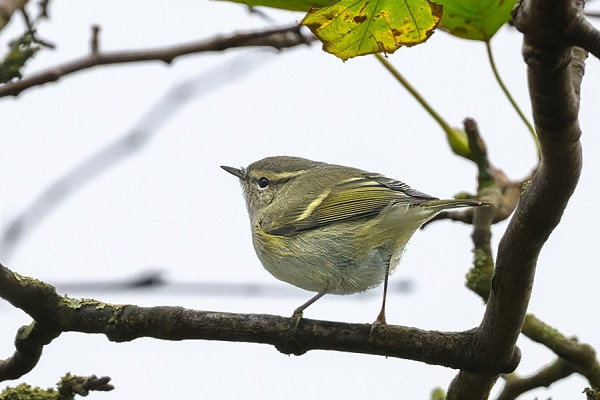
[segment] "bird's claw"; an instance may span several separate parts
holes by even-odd
[[[386,313],[382,310],[377,317],[375,321],[371,324],[370,334],[371,336],[376,328],[377,327],[383,325],[387,325],[385,314]]]
[[[298,326],[300,322],[303,317],[303,311],[301,310],[295,310],[291,317],[293,321],[293,324],[294,330],[297,330]]]

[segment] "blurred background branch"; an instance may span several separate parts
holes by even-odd
[[[277,54],[272,52],[257,52],[244,54],[216,68],[184,81],[172,88],[135,123],[133,127],[118,140],[97,151],[67,173],[54,181],[2,229],[0,240],[0,258],[6,262],[24,237],[36,227],[61,203],[96,177],[137,152],[152,139],[189,99],[203,96],[237,81],[250,73]],[[162,59],[210,48],[210,51],[223,50],[231,47],[265,45],[283,47],[309,43],[308,39],[301,34],[297,26],[245,34],[239,34],[198,44],[137,53],[133,52],[116,53],[103,59],[113,62],[128,62],[152,59]],[[60,76],[84,66],[100,65],[93,62],[93,55],[86,61],[75,61],[70,68],[58,67],[23,80],[0,87],[0,92],[16,90],[9,88],[17,84],[24,85],[19,91],[36,84],[46,76],[52,76],[54,71],[59,71]]]

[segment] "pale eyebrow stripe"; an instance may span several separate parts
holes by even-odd
[[[272,180],[283,180],[288,179],[292,177],[297,176],[305,172],[305,170],[301,170],[292,172],[283,172],[275,173],[271,171],[255,170],[252,174],[259,176],[268,176],[272,177]]]

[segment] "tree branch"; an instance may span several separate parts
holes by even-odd
[[[408,359],[470,371],[486,371],[488,363],[474,344],[475,331],[453,332],[424,331],[416,328],[386,325],[354,324],[303,319],[295,329],[295,318],[268,315],[238,314],[191,310],[180,307],[140,307],[132,305],[114,305],[88,299],[74,299],[58,295],[53,287],[37,280],[21,276],[0,265],[0,296],[32,317],[36,321],[27,327],[21,328],[18,336],[17,350],[13,356],[0,363],[0,380],[13,379],[31,370],[37,363],[43,346],[49,343],[62,332],[72,331],[104,334],[109,340],[117,342],[130,341],[143,336],[166,340],[178,340],[195,339],[250,342],[274,345],[282,353],[299,355],[311,350],[320,349],[380,355]]]
[[[486,146],[473,119],[467,118],[463,122],[473,160],[478,169],[478,179],[477,198],[488,202],[490,206],[478,208],[473,214],[474,219],[472,238],[474,249],[473,266],[467,274],[467,287],[482,297],[486,302],[489,295],[491,278],[494,270],[494,261],[491,243],[491,227],[500,213],[504,214],[508,204],[512,204],[512,209],[505,218],[513,211],[518,202],[518,196],[512,196],[510,203],[507,202],[503,192],[505,187],[515,187],[510,184],[504,173],[492,167],[488,158]],[[504,177],[503,182],[499,181],[498,177]]]
[[[548,45],[548,37],[538,33],[550,30],[555,33],[557,14],[567,19],[569,15],[563,8],[573,12],[573,5],[564,1],[524,0],[518,15],[525,15],[528,22],[523,26],[519,24],[520,18],[516,18],[517,28],[521,27],[524,33],[524,57],[528,65],[529,86],[535,121],[542,146],[543,155],[541,164],[524,194],[500,244],[497,264],[487,309],[481,326],[485,334],[484,340],[502,348],[505,356],[510,357],[525,316],[534,276],[537,257],[543,245],[560,220],[569,199],[577,184],[581,169],[581,147],[579,139],[581,133],[577,119],[579,108],[579,99],[574,90],[571,68],[571,48],[558,45]]]
[[[103,65],[120,64],[153,61],[161,61],[168,64],[172,63],[176,58],[186,55],[207,52],[223,51],[231,48],[248,47],[271,47],[279,50],[305,44],[309,44],[316,39],[312,36],[306,36],[302,34],[300,24],[272,29],[235,34],[228,36],[221,36],[206,40],[156,49],[101,52],[98,45],[98,26],[93,26],[92,31],[92,47],[89,55],[68,62],[31,75],[21,80],[5,84],[0,87],[0,97],[11,96],[16,96],[25,90],[33,87],[56,81],[67,75],[80,71]]]
[[[579,343],[576,338],[567,338],[555,329],[549,326],[535,317],[534,315],[527,314],[522,332],[533,341],[543,344],[551,350],[558,356],[570,364],[573,372],[577,372],[586,378],[593,387],[600,387],[600,364],[597,359],[595,350],[589,344],[583,343]]]
[[[15,351],[13,355],[5,360],[0,360],[0,381],[17,379],[33,369],[41,357],[43,346],[48,344],[61,333],[53,330],[43,328],[34,322],[28,326],[21,327],[18,331],[15,340]]]
[[[477,337],[481,351],[487,355],[491,364],[505,365],[507,359],[514,359],[516,350],[515,344],[524,321],[533,283],[538,255],[549,235],[558,224],[570,197],[575,189],[581,170],[581,146],[579,140],[581,132],[578,124],[580,75],[577,71],[583,71],[583,58],[564,40],[566,29],[578,13],[582,13],[582,4],[563,0],[524,0],[516,11],[514,17],[515,25],[524,35],[524,58],[528,66],[528,80],[534,118],[542,149],[542,160],[528,188],[523,195],[499,245],[497,261],[485,314],[479,328]],[[476,399],[486,399],[490,393],[486,389],[496,380],[497,376],[478,375],[476,386],[469,375],[461,372],[452,383],[448,392],[448,400],[463,398]]]
[[[1,32],[10,20],[13,14],[19,10],[24,8],[28,1],[29,0],[0,0],[0,30]]]
[[[96,375],[88,376],[89,377],[74,376],[67,372],[67,375],[61,378],[61,380],[58,385],[58,392],[66,399],[74,398],[75,394],[82,396],[87,396],[90,391],[110,391],[114,389],[113,385],[109,383],[111,379],[110,377],[102,377],[98,378]]]
[[[486,147],[474,121],[470,119],[464,121],[465,131],[468,136],[472,157],[478,168],[478,198],[488,202],[493,206],[477,209],[473,233],[474,255],[473,266],[467,275],[467,286],[481,297],[486,303],[490,292],[494,266],[493,256],[491,248],[491,227],[496,210],[497,204],[504,204],[504,196],[499,189],[505,185],[497,181],[497,175],[493,173],[487,156]],[[594,349],[587,344],[581,344],[573,339],[569,339],[531,314],[527,314],[521,332],[531,339],[547,347],[560,357],[556,364],[548,367],[531,378],[520,378],[510,375],[504,376],[507,381],[500,399],[516,398],[519,394],[537,387],[532,385],[541,382],[546,386],[573,373],[577,372],[586,377],[593,386],[600,387],[600,368]]]
[[[557,358],[554,362],[532,375],[531,376],[522,378],[512,374],[504,375],[505,385],[496,400],[514,400],[522,394],[528,391],[541,387],[549,387],[552,383],[565,378],[575,372],[575,368],[568,362],[561,358]]]
[[[25,383],[21,383],[15,387],[7,387],[0,392],[0,398],[4,400],[14,399],[25,400],[71,400],[75,399],[75,395],[86,396],[92,391],[110,391],[115,388],[110,382],[111,378],[105,376],[99,378],[95,375],[85,377],[83,376],[75,376],[68,373],[57,383],[56,389],[52,388],[45,389],[35,386],[31,386]]]
[[[573,44],[582,48],[592,53],[595,57],[600,58],[600,31],[594,28],[593,25],[586,20],[584,14],[580,13],[577,16],[577,20],[575,24],[573,24],[573,30],[571,34]]]

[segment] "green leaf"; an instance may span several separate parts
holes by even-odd
[[[517,0],[433,0],[443,6],[443,15],[440,28],[456,36],[467,39],[485,41],[489,41],[498,30],[509,20],[511,12]]]
[[[40,50],[40,46],[34,43],[33,38],[30,33],[26,33],[9,43],[9,51],[3,60],[0,61],[0,83],[5,83],[22,78],[22,70],[27,62]]]
[[[318,10],[310,10],[302,21],[323,43],[324,50],[331,53],[344,60],[361,55],[377,53],[392,53],[402,46],[411,46],[425,42],[439,24],[442,14],[442,7],[427,0],[341,0],[329,6]]]
[[[230,1],[243,4],[250,6],[262,6],[275,8],[294,11],[302,11],[306,12],[312,8],[321,8],[329,6],[337,0],[220,0],[223,1]]]

